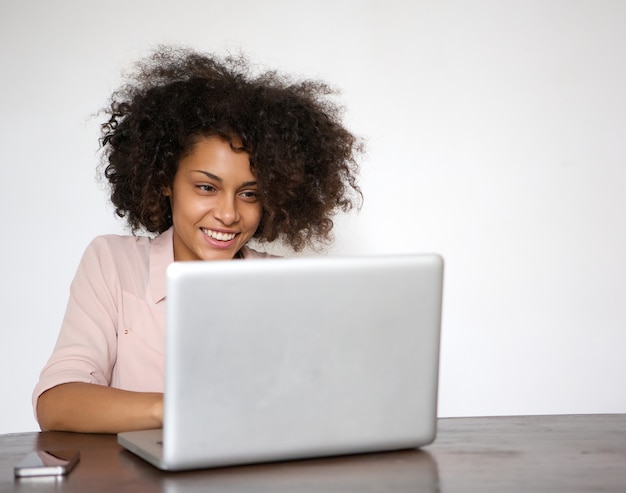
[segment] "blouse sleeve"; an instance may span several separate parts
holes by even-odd
[[[116,360],[117,344],[117,316],[120,292],[118,271],[105,237],[97,237],[86,249],[71,285],[69,300],[57,343],[49,360],[41,372],[39,381],[34,390],[32,400],[35,413],[38,398],[43,392],[62,383],[79,382],[110,385],[112,370]]]

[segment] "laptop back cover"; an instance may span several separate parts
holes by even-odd
[[[343,258],[334,257],[174,263],[168,269],[166,368],[163,463],[167,469],[185,469],[417,447],[429,443],[435,438],[442,292],[443,260],[437,255]]]

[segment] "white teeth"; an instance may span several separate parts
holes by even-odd
[[[220,241],[229,241],[233,239],[236,235],[235,233],[225,233],[213,231],[208,229],[202,228],[202,230],[207,236],[211,237]]]

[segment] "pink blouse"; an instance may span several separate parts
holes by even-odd
[[[145,237],[109,235],[96,237],[86,249],[70,288],[70,296],[59,336],[52,355],[40,374],[40,379],[34,390],[32,400],[35,411],[39,396],[47,390],[62,383],[77,382],[93,383],[132,391],[163,392],[164,380],[164,356],[166,269],[173,260],[173,231],[172,228],[153,239]],[[256,258],[269,256],[244,246],[242,253],[244,258]]]

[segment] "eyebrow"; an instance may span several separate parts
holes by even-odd
[[[191,171],[201,173],[203,174],[209,178],[217,181],[221,183],[223,183],[223,179],[220,177],[209,172],[202,170],[193,170]],[[247,187],[248,186],[255,186],[257,185],[257,181],[249,181],[241,184],[241,186]]]

